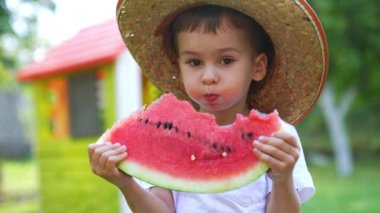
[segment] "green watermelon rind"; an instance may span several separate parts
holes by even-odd
[[[215,174],[215,177],[204,177],[197,175],[183,176],[175,174],[171,174],[166,171],[160,171],[160,169],[149,166],[145,163],[140,162],[136,157],[130,158],[128,157],[118,164],[119,169],[125,172],[125,173],[150,184],[156,186],[173,190],[183,191],[197,193],[218,193],[233,190],[244,186],[260,178],[270,167],[261,161],[254,160],[252,163],[247,162],[251,166],[246,165],[242,171],[233,170],[231,174],[226,174],[226,170],[219,175]],[[128,118],[115,125],[108,131],[103,134],[101,141],[108,141],[112,142],[123,141],[123,138],[119,138],[112,133],[116,131],[127,127],[124,125],[130,120],[134,121],[139,118],[140,114],[146,111],[142,109],[129,116]],[[275,132],[286,130],[286,125],[278,116],[277,112],[271,113],[272,118],[277,119],[278,125]],[[253,116],[257,116],[257,111],[251,111],[250,116],[253,112]],[[265,117],[258,116],[265,121]],[[241,115],[236,122],[240,121]],[[253,156],[255,154],[251,152]]]
[[[149,183],[159,187],[168,188],[173,190],[184,191],[190,191],[196,193],[216,193],[233,190],[244,186],[256,180],[261,176],[267,171],[269,167],[264,163],[260,161],[253,167],[244,172],[244,174],[233,177],[229,177],[228,179],[224,179],[218,180],[219,179],[199,180],[183,179],[173,176],[171,176],[162,172],[151,169],[143,165],[133,161],[129,160],[123,160],[118,166],[121,170],[132,176]]]
[[[217,179],[200,180],[192,179],[186,179],[173,176],[167,174],[150,168],[142,164],[126,158],[118,164],[118,168],[128,174],[138,179],[156,186],[173,190],[184,191],[196,193],[217,193],[224,192],[240,188],[260,178],[269,168],[269,166],[261,161],[259,161],[253,166],[247,170],[242,174],[238,174],[237,176],[219,180]],[[286,131],[285,124],[281,119],[280,122],[280,126],[277,132],[282,131]]]

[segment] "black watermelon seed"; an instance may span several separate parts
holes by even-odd
[[[146,125],[149,121],[147,118],[145,121],[145,123]]]
[[[175,127],[175,130],[177,134],[178,132],[178,127]]]
[[[229,154],[231,152],[231,148],[227,146],[226,149],[226,150]]]
[[[187,137],[190,138],[191,137],[191,133],[189,132],[187,132]]]
[[[212,145],[215,150],[216,148],[217,150],[218,146],[216,143],[212,143],[214,144]]]
[[[248,133],[247,135],[249,139],[252,139],[253,135],[253,133]]]
[[[172,123],[168,123],[168,129],[171,130],[173,126],[173,124]]]
[[[158,129],[161,125],[161,122],[159,121],[156,126]]]

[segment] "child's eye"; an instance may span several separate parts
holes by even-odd
[[[221,61],[222,64],[226,65],[230,64],[234,62],[234,60],[230,58],[223,58]]]
[[[196,59],[191,59],[193,60],[190,60],[186,63],[192,66],[197,66],[201,65],[201,61]]]

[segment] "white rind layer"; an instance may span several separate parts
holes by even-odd
[[[239,188],[248,184],[253,181],[258,179],[262,175],[263,175],[268,168],[268,166],[262,162],[258,162],[255,166],[241,174],[234,177],[230,177],[222,179],[217,179],[219,178],[205,180],[193,179],[186,179],[173,176],[167,174],[147,167],[136,162],[129,160],[124,160],[119,164],[119,168],[123,171],[130,175],[149,183],[160,187],[175,190],[191,192],[198,193],[215,193],[227,191]]]
[[[234,177],[229,176],[223,179],[217,179],[219,178],[205,180],[195,179],[187,179],[169,175],[166,173],[148,167],[127,158],[127,159],[121,162],[118,166],[121,170],[128,174],[141,180],[160,187],[169,189],[174,190],[198,193],[216,193],[233,190],[244,186],[256,180],[265,173],[269,169],[268,165],[260,161],[256,165],[244,172]],[[280,119],[280,126],[278,131],[287,131],[286,125],[290,125]]]

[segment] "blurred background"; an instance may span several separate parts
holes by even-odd
[[[132,71],[136,69],[135,65],[123,65],[119,60],[128,61],[126,50],[118,34],[115,19],[116,0],[0,0],[0,212],[116,212],[120,209],[117,190],[90,172],[87,156],[87,144],[92,142],[121,115],[118,109],[117,89],[120,66]],[[303,212],[380,212],[377,204],[380,198],[380,166],[377,162],[380,158],[380,110],[380,7],[380,1],[374,0],[361,1],[357,0],[309,0],[324,26],[328,41],[330,58],[327,84],[318,103],[307,117],[297,126],[303,145],[308,164],[316,185],[316,195],[302,206]],[[139,92],[139,103],[149,103],[159,94],[148,80],[139,74],[129,78],[142,82],[135,86]]]

